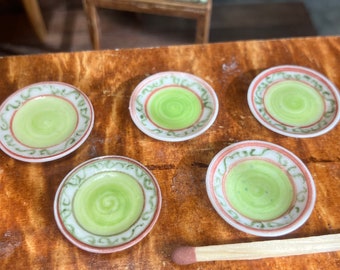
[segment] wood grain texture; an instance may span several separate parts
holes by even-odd
[[[340,153],[339,126],[323,136],[309,139],[295,139],[276,134],[260,125],[252,115],[247,105],[246,94],[251,80],[261,71],[272,66],[284,64],[295,64],[312,68],[324,74],[340,88],[340,37],[305,38],[221,43],[202,45],[179,46],[143,49],[111,50],[10,57],[0,58],[0,102],[16,90],[29,84],[42,81],[61,81],[75,85],[88,95],[93,104],[95,112],[95,124],[92,132],[84,144],[73,153],[61,159],[43,164],[33,164],[15,161],[0,151],[0,269],[13,269],[183,269],[171,262],[170,255],[175,248],[183,245],[200,246],[255,241],[264,239],[240,232],[225,223],[214,210],[208,199],[205,188],[205,174],[210,161],[217,152],[234,142],[250,139],[263,140],[279,144],[292,151],[304,161],[314,177],[317,190],[317,199],[314,211],[309,219],[300,229],[282,238],[305,237],[316,235],[336,233],[340,232]],[[65,239],[56,226],[53,215],[53,201],[57,187],[67,173],[78,164],[94,157],[111,154],[128,156],[139,161],[148,167],[158,179],[163,197],[163,204],[159,219],[150,234],[134,247],[118,253],[102,255],[89,253],[78,249]],[[187,142],[172,143],[157,141],[139,131],[130,118],[128,108],[129,98],[135,86],[148,75],[169,70],[189,72],[202,78],[212,85],[218,96],[220,104],[219,114],[213,126],[204,134]],[[295,269],[335,269],[340,267],[340,252],[246,261],[208,262],[188,266],[184,269]]]

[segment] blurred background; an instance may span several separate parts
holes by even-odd
[[[213,0],[210,36],[209,42],[218,42],[240,40],[297,37],[321,35],[340,35],[340,0]],[[36,35],[24,9],[21,0],[0,0],[0,56],[12,55],[92,50],[91,44],[81,0],[39,0],[40,7],[47,30],[47,35],[45,41],[41,42]],[[102,49],[107,49],[162,46],[187,44],[194,43],[195,37],[195,21],[187,19],[100,9],[99,14],[102,33]]]

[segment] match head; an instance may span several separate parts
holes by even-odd
[[[193,247],[177,247],[172,254],[172,261],[179,265],[184,265],[191,264],[197,262],[196,259],[195,248]]]

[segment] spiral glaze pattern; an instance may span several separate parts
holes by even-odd
[[[248,160],[240,163],[231,169],[227,176],[226,185],[226,191],[227,197],[233,207],[242,214],[247,217],[256,220],[269,220],[277,218],[286,212],[292,203],[294,195],[294,189],[287,175],[277,166],[269,162],[261,160]]]
[[[295,81],[288,81],[275,84],[268,89],[264,98],[264,102],[267,112],[278,121],[284,124],[292,126],[308,126],[318,121],[322,117],[325,107],[322,97],[315,89],[303,83]]]
[[[202,110],[202,105],[200,100],[198,96],[194,93],[184,88],[176,87],[168,87],[157,91],[151,96],[147,104],[147,112],[150,118],[156,125],[166,129],[175,130],[186,128],[194,124],[199,118],[201,114]]]
[[[16,113],[13,118],[12,129],[15,137],[22,143],[30,147],[38,148],[49,147],[61,143],[71,135],[77,124],[77,113],[74,107],[67,101],[61,98],[48,96],[33,99],[24,104]]]
[[[120,233],[129,228],[139,217],[142,211],[144,203],[144,197],[142,189],[134,178],[126,174],[118,172],[105,172],[93,176],[86,181],[79,189],[76,194],[74,200],[74,214],[79,224],[86,230],[97,235],[112,235]]]

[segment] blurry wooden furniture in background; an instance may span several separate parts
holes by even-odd
[[[44,42],[47,32],[44,20],[43,19],[38,1],[36,0],[22,0],[25,10],[30,21],[34,29],[34,30],[38,37],[40,41]]]
[[[196,43],[207,43],[209,39],[210,22],[211,16],[212,0],[83,0],[84,9],[88,20],[88,24],[92,45],[94,49],[100,49],[100,34],[99,19],[97,11],[97,8],[103,8],[133,12],[153,14],[186,18],[197,20],[196,29]]]

